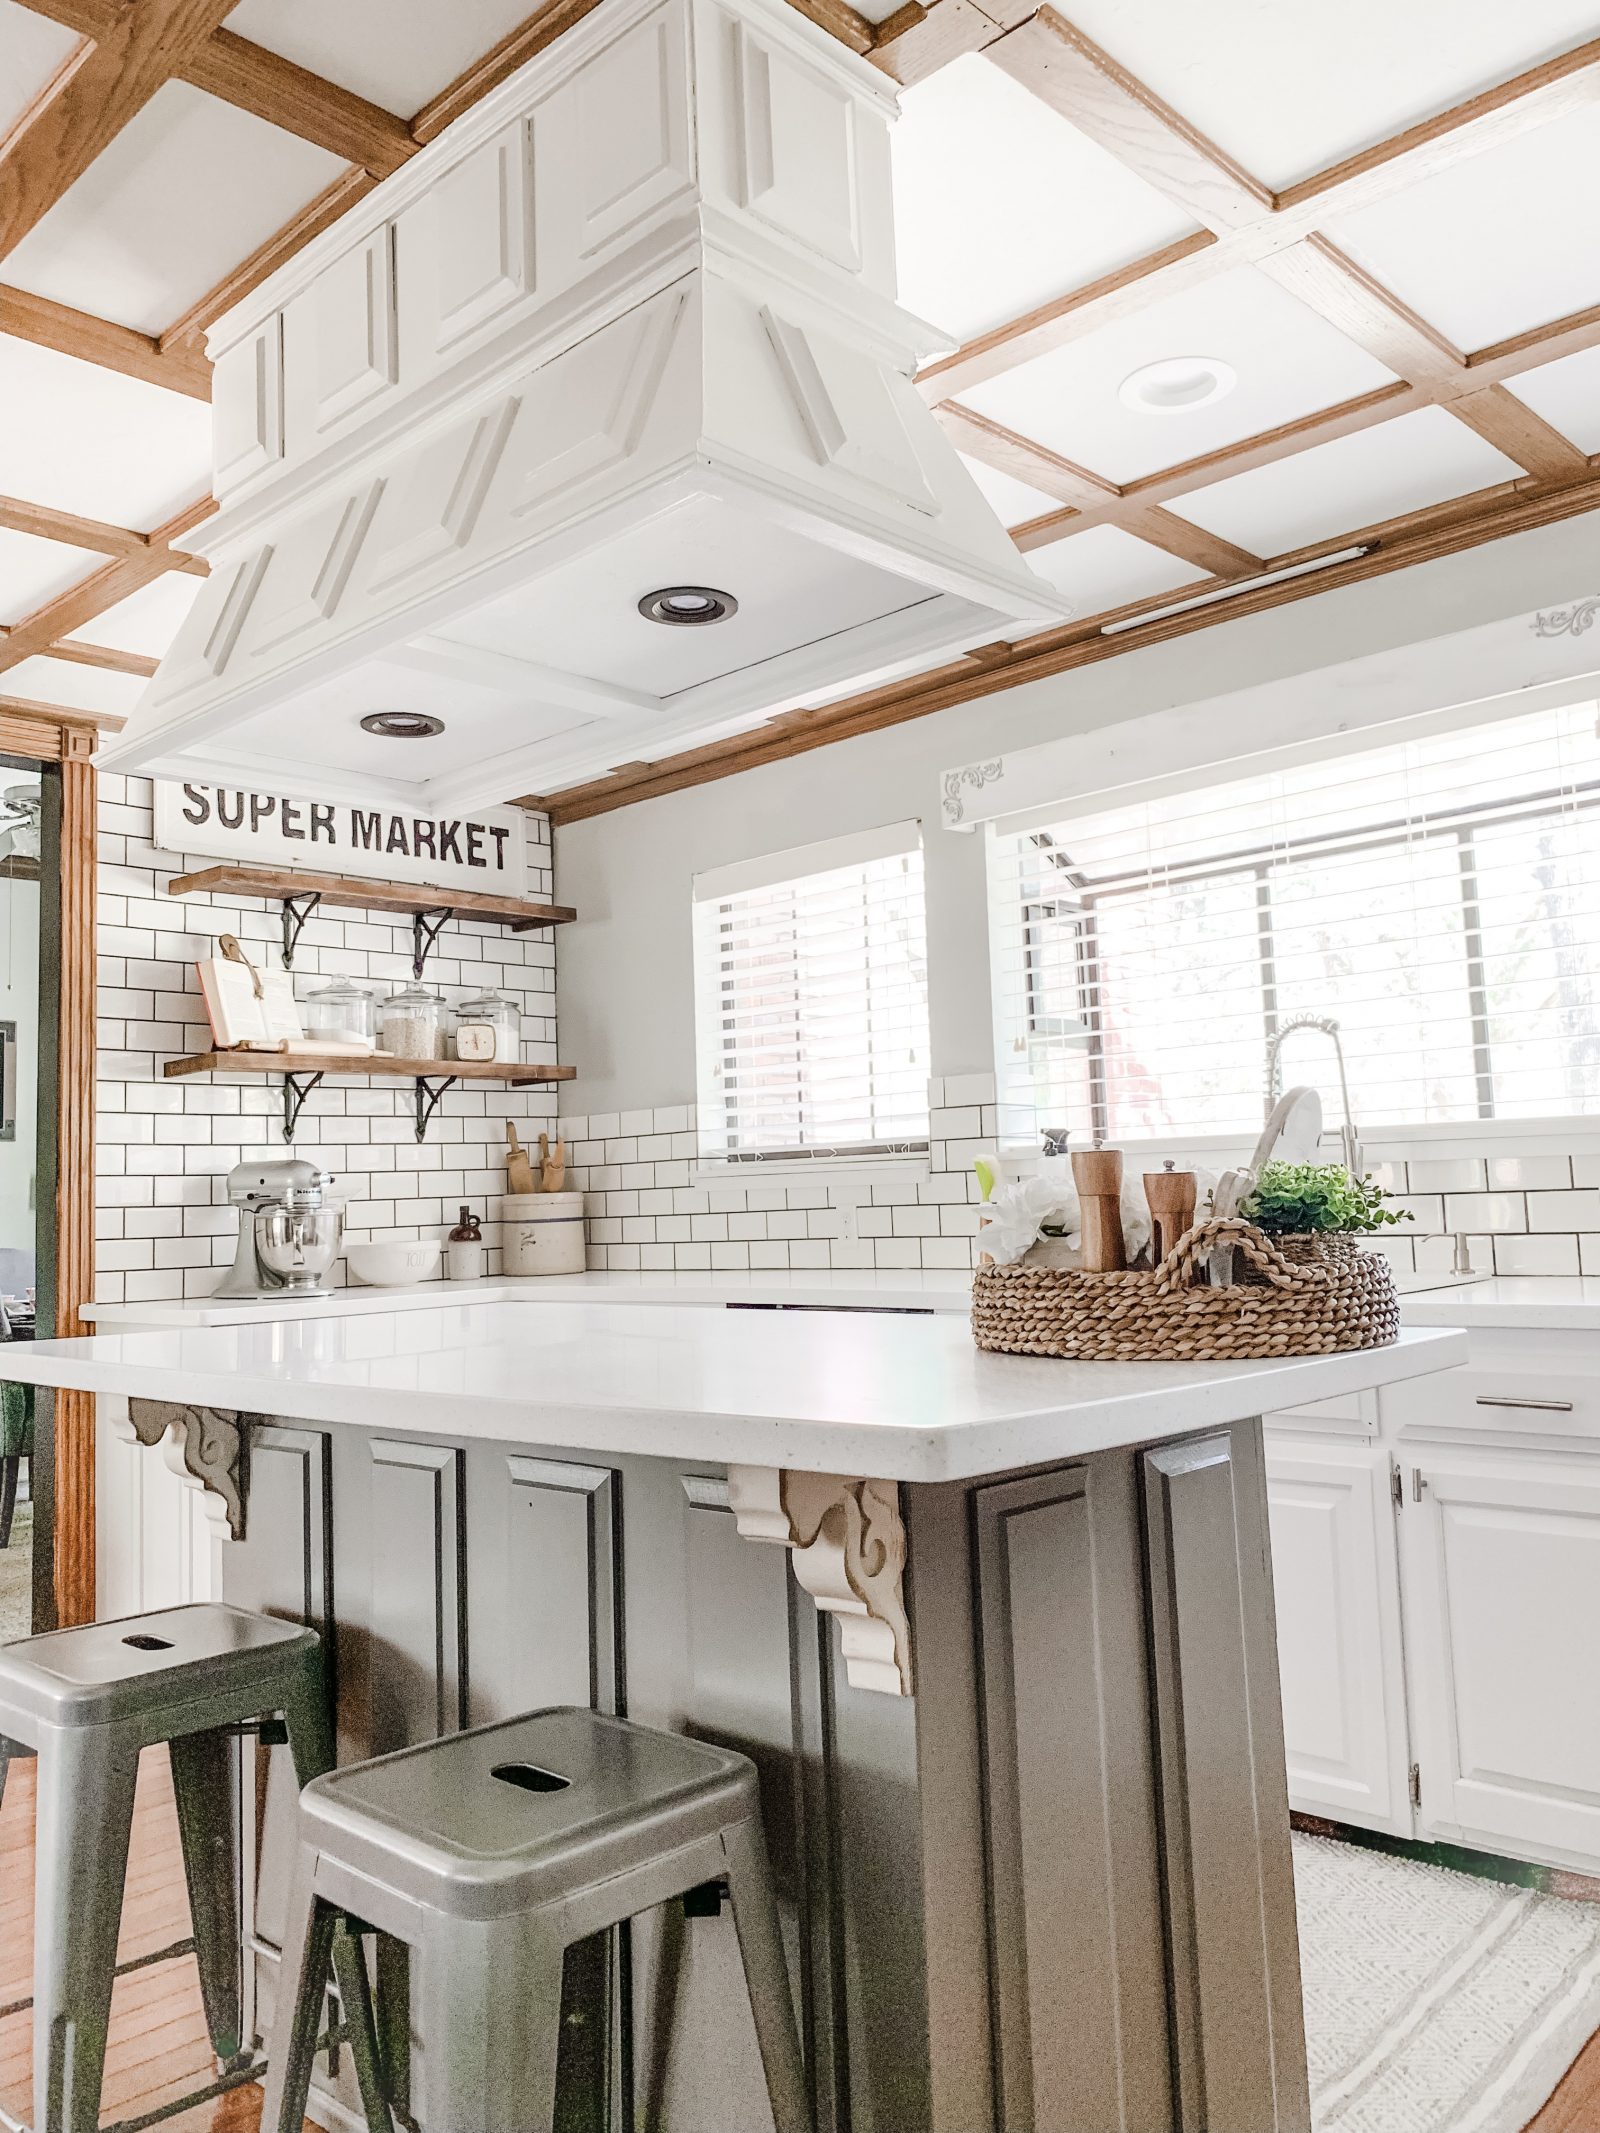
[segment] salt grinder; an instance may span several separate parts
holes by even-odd
[[[1070,1158],[1080,1203],[1082,1271],[1103,1273],[1124,1270],[1127,1264],[1120,1209],[1123,1162],[1121,1151],[1098,1149],[1074,1152]]]
[[[1153,1232],[1152,1247],[1154,1262],[1158,1265],[1193,1225],[1197,1200],[1197,1180],[1194,1173],[1177,1171],[1169,1159],[1161,1172],[1144,1174],[1142,1181],[1151,1215]]]

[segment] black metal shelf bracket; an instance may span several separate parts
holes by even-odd
[[[453,917],[453,907],[437,907],[426,911],[420,910],[413,915],[413,936],[414,940],[413,975],[416,980],[421,979],[426,961],[440,934]]]
[[[282,897],[282,961],[285,969],[292,969],[294,956],[300,935],[321,901],[321,892],[299,892]]]
[[[455,1085],[459,1077],[451,1075],[432,1082],[427,1076],[417,1076],[415,1088],[416,1124],[415,1136],[419,1143],[425,1139],[428,1125],[444,1094]]]
[[[323,1079],[323,1072],[308,1073],[286,1072],[284,1084],[284,1119],[282,1132],[285,1142],[292,1141],[306,1100]]]

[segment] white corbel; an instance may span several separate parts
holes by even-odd
[[[847,1678],[853,1686],[893,1695],[910,1695],[912,1686],[909,1627],[902,1588],[907,1548],[896,1483],[865,1478],[736,1465],[728,1469],[729,1500],[741,1536],[790,1547],[795,1577],[821,1610],[839,1617]]]

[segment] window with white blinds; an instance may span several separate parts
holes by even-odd
[[[1263,773],[1171,792],[1017,831],[991,831],[990,853],[999,1089],[1007,1138],[1027,1142],[1045,1125],[1116,1142],[1176,1134],[1253,1133],[1262,1121],[1265,1043],[1285,1020],[1310,1012],[1338,1018],[1356,1116],[1364,1128],[1600,1114],[1600,744],[1595,703],[1589,702],[1442,730],[1428,723],[1389,745],[1291,760]],[[1285,1080],[1323,1080],[1329,1064],[1312,1036],[1285,1046]]]
[[[924,1147],[927,1139],[929,1050],[922,850],[919,825],[910,822],[702,874],[695,880],[694,935],[701,1149],[708,1158],[729,1160],[878,1155]]]

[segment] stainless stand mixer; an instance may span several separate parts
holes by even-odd
[[[215,1294],[218,1299],[252,1300],[288,1293],[308,1297],[330,1294],[324,1283],[338,1251],[341,1222],[338,1210],[326,1202],[333,1178],[313,1163],[298,1158],[236,1165],[228,1174],[228,1201],[239,1213],[239,1237],[233,1264]]]

